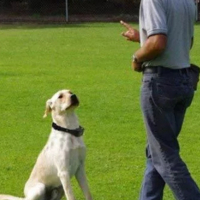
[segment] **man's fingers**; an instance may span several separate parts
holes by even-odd
[[[133,32],[127,31],[126,32],[122,32],[121,35],[125,37],[132,38],[134,34]]]
[[[128,37],[130,37],[128,33],[127,35],[127,32],[123,32],[120,34],[128,40],[130,40],[130,38]]]
[[[133,28],[128,24],[121,20],[120,23],[122,25],[128,29],[129,29]]]
[[[121,34],[122,36],[126,36],[126,32],[122,32]]]

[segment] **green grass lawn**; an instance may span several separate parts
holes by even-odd
[[[129,200],[134,200],[138,199],[142,179],[145,165],[145,156],[144,151],[146,139],[140,108],[140,92],[141,74],[132,71],[130,65],[132,54],[140,45],[125,41],[120,35],[124,29],[117,23],[87,23],[79,24],[45,26],[10,26],[0,25],[0,128],[0,193],[6,193],[19,196],[23,196],[23,188],[38,155],[47,140],[51,127],[51,118],[42,119],[46,100],[52,96],[56,91],[64,88],[72,90],[79,97],[81,104],[77,111],[81,125],[85,128],[84,140],[87,146],[87,152],[86,169],[92,193],[95,200],[114,200],[118,199]],[[195,180],[200,186],[200,162],[199,158],[200,136],[199,124],[200,118],[199,90],[195,96],[193,103],[187,113],[183,129],[180,138],[182,157],[186,162]],[[191,52],[192,63],[200,64],[200,26],[196,24],[194,46]],[[75,180],[73,179],[74,192],[78,200],[84,200],[83,196]],[[174,200],[171,192],[166,188],[164,200]]]

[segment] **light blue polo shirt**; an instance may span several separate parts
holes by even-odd
[[[161,66],[176,69],[184,68],[190,66],[189,52],[191,47],[191,40],[193,36],[194,32],[195,12],[195,5],[194,0],[141,0],[139,21],[140,27],[140,42],[142,46],[149,36],[156,34],[167,34],[167,46],[163,53],[154,59],[144,63],[144,66]]]

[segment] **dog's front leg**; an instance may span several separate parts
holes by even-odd
[[[83,192],[86,199],[87,200],[91,200],[93,199],[91,194],[90,191],[87,180],[85,171],[83,162],[78,169],[75,175],[78,182]]]
[[[66,171],[60,171],[58,174],[59,177],[63,187],[67,200],[75,200],[75,199],[72,189],[70,181],[70,176],[68,172]]]

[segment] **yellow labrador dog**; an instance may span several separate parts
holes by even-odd
[[[75,113],[75,108],[79,105],[79,101],[75,94],[74,94],[68,90],[62,90],[54,94],[51,99],[47,100],[46,104],[46,108],[44,118],[51,112],[52,118],[53,120],[51,132],[48,140],[45,146],[39,155],[35,165],[29,178],[25,185],[24,192],[25,196],[24,198],[20,198],[8,195],[0,195],[0,200],[60,200],[65,193],[67,200],[75,200],[75,199],[70,182],[70,178],[75,175],[76,178],[87,200],[93,200],[87,183],[84,166],[85,154],[85,147],[84,143],[82,139],[82,135],[84,130],[79,124],[78,119]]]

